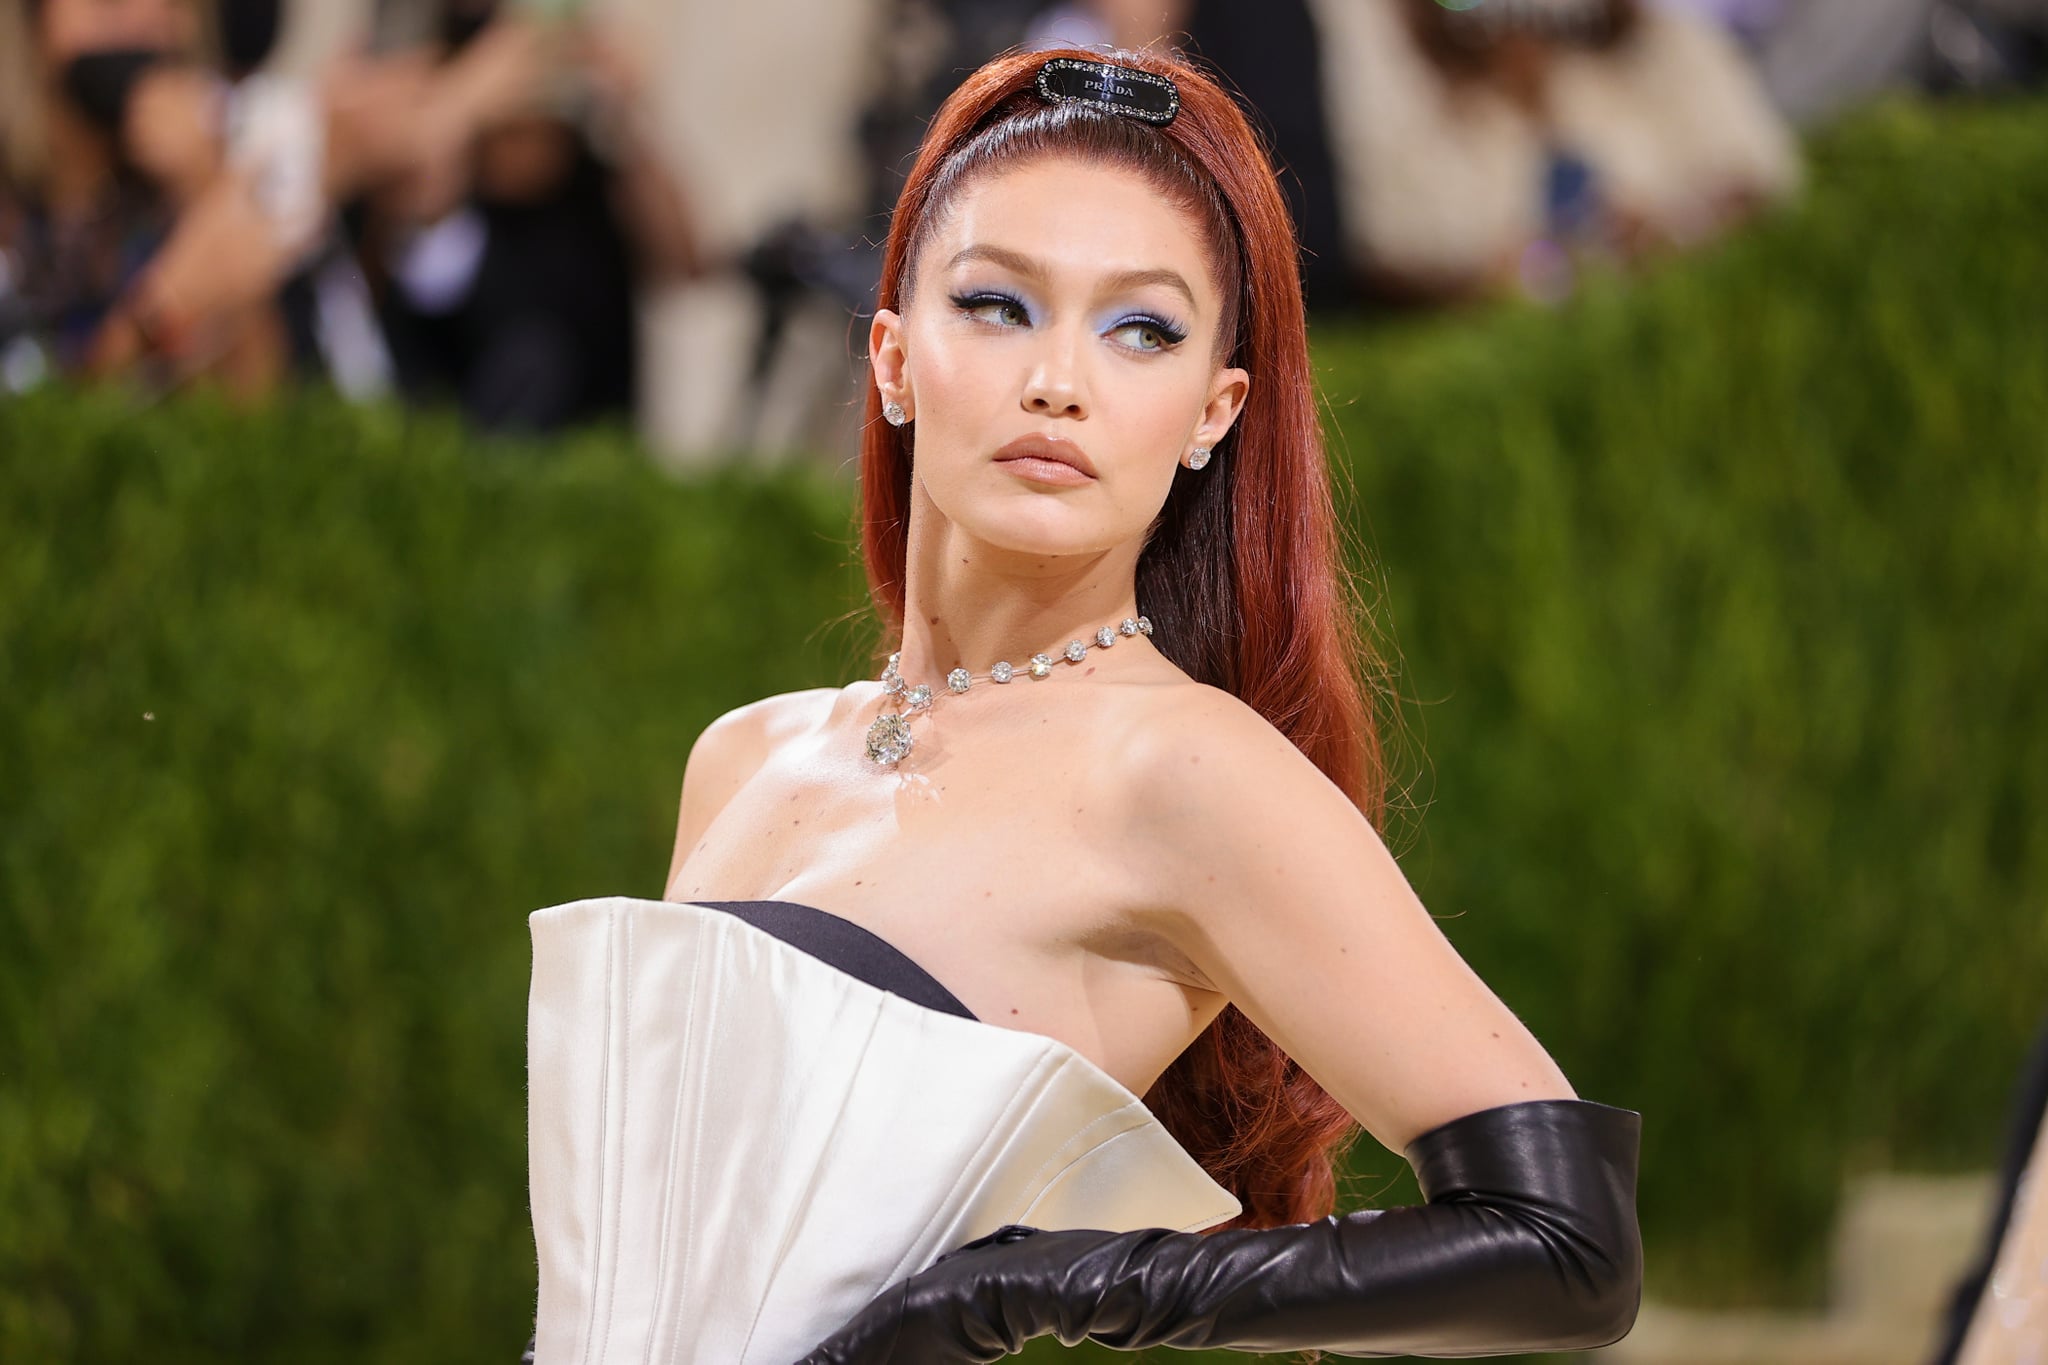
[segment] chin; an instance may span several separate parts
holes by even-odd
[[[1133,528],[1128,536],[1098,515],[1087,514],[1068,500],[1038,496],[1025,499],[1007,498],[980,504],[974,512],[954,520],[957,526],[993,547],[1015,553],[1054,556],[1097,553],[1139,533],[1142,528]]]

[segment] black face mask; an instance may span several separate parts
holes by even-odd
[[[495,0],[466,0],[466,2],[444,4],[440,18],[440,37],[448,53],[452,54],[462,49],[489,25],[495,16],[498,6]]]
[[[117,138],[122,130],[126,108],[139,79],[150,67],[171,57],[167,51],[153,48],[106,49],[82,54],[68,62],[61,73],[61,87],[74,105],[98,129]]]
[[[239,79],[261,65],[275,46],[280,26],[280,0],[218,0],[217,23],[224,66],[231,77]]]

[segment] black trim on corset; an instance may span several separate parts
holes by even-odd
[[[978,1017],[916,962],[870,930],[841,917],[801,903],[774,900],[758,901],[699,901],[694,904],[730,913],[857,979],[931,1009],[979,1022]]]

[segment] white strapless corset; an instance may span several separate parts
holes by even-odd
[[[878,987],[734,914],[700,905],[609,896],[534,911],[528,1049],[530,1199],[539,1266],[535,1365],[790,1365],[886,1287],[961,1244],[1011,1222],[1047,1228],[1203,1230],[1242,1210],[1127,1088],[1061,1041],[946,1013]]]

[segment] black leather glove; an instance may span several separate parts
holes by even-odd
[[[1635,1210],[1640,1114],[1584,1100],[1538,1100],[1502,1105],[1452,1120],[1416,1138],[1405,1151],[1427,1203],[1278,1227],[1217,1232],[1044,1230],[1013,1224],[958,1247],[880,1295],[797,1365],[914,1365],[994,1361],[1049,1333],[1068,1346],[1088,1340],[1125,1351],[1157,1346],[1275,1352],[1316,1348],[1341,1356],[1467,1356],[1594,1347],[1620,1339],[1632,1325],[1640,1302],[1641,1246]]]

